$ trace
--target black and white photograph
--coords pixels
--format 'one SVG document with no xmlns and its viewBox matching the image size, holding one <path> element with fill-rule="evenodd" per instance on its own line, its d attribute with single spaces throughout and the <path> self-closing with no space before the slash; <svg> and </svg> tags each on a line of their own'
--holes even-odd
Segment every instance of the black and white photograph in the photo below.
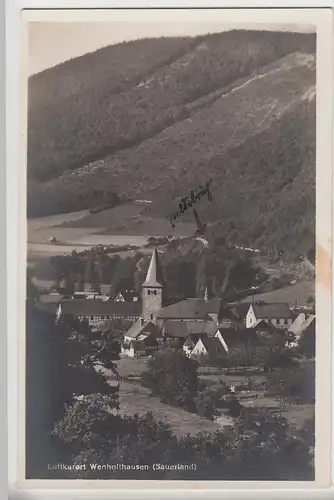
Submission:
<svg viewBox="0 0 334 500">
<path fill-rule="evenodd" d="M 151 18 L 148 10 L 137 16 L 127 11 L 119 20 L 101 13 L 100 20 L 62 18 L 26 21 L 27 40 L 26 169 L 26 278 L 24 354 L 25 406 L 25 480 L 253 481 L 315 483 L 317 440 L 315 418 L 320 390 L 316 389 L 320 348 L 330 347 L 330 325 L 321 328 L 322 345 L 318 347 L 318 309 L 326 302 L 318 297 L 317 279 L 322 294 L 330 277 L 325 250 L 317 243 L 316 218 L 329 219 L 329 213 L 318 214 L 318 97 L 319 82 L 317 17 L 282 16 L 267 13 L 266 22 L 257 22 L 254 12 L 247 22 L 230 22 L 224 12 L 168 14 Z"/>
</svg>

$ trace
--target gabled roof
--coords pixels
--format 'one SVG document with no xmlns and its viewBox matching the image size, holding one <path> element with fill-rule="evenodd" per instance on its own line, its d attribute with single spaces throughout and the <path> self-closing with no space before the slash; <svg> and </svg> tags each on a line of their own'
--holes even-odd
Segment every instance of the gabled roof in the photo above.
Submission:
<svg viewBox="0 0 334 500">
<path fill-rule="evenodd" d="M 153 334 L 158 336 L 159 335 L 159 331 L 158 327 L 151 322 L 148 322 L 142 323 L 141 317 L 133 324 L 127 332 L 126 331 L 125 337 L 136 339 L 138 336 L 143 335 L 148 335 Z"/>
<path fill-rule="evenodd" d="M 204 346 L 208 355 L 213 356 L 222 354 L 226 354 L 224 347 L 221 342 L 218 338 L 214 338 L 202 337 L 200 339 Z"/>
<path fill-rule="evenodd" d="M 286 319 L 292 318 L 292 314 L 288 304 L 286 303 L 272 303 L 268 304 L 267 303 L 263 304 L 252 304 L 248 306 L 252 306 L 256 317 L 262 319 L 266 318 L 268 319 L 273 318 L 277 319 L 284 318 L 288 318 Z"/>
<path fill-rule="evenodd" d="M 217 327 L 215 322 L 211 320 L 209 321 L 168 321 L 168 320 L 164 322 L 163 327 L 164 332 L 167 337 L 185 338 L 192 334 L 202 335 L 205 334 L 209 336 L 213 337 L 217 330 Z"/>
<path fill-rule="evenodd" d="M 87 299 L 63 299 L 61 302 L 62 313 L 66 315 L 83 316 L 140 316 L 141 312 L 141 304 L 137 302 L 130 302 L 132 303 L 122 302 L 105 301 L 94 299 L 89 300 Z"/>
<path fill-rule="evenodd" d="M 204 320 L 208 319 L 208 314 L 218 314 L 220 307 L 220 298 L 215 298 L 207 301 L 202 298 L 189 298 L 179 302 L 165 307 L 160 310 L 157 317 L 161 319 L 199 319 Z"/>
<path fill-rule="evenodd" d="M 201 334 L 189 334 L 184 344 L 184 346 L 189 347 L 194 347 L 200 338 L 204 337 L 205 335 L 206 334 L 199 335 Z"/>
<path fill-rule="evenodd" d="M 261 343 L 258 337 L 255 329 L 251 328 L 244 328 L 239 330 L 231 329 L 220 329 L 219 331 L 223 338 L 228 348 L 232 348 L 241 344 L 247 345 L 248 344 L 252 344 L 252 345 Z"/>
<path fill-rule="evenodd" d="M 300 336 L 305 330 L 311 326 L 314 321 L 314 326 L 315 324 L 315 315 L 309 314 L 311 315 L 305 315 L 305 313 L 300 313 L 294 321 L 290 326 L 288 330 L 288 331 L 293 333 L 298 336 Z"/>
<path fill-rule="evenodd" d="M 145 281 L 142 286 L 145 287 L 162 287 L 164 283 L 163 275 L 157 251 L 155 248 L 153 252 L 148 270 Z"/>
</svg>

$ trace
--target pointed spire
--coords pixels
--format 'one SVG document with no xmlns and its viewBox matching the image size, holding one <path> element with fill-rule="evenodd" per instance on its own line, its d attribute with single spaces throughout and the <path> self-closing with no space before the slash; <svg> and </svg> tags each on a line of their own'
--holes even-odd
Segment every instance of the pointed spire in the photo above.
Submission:
<svg viewBox="0 0 334 500">
<path fill-rule="evenodd" d="M 153 251 L 153 252 L 145 281 L 142 286 L 155 287 L 162 287 L 163 285 L 163 276 L 162 271 L 159 260 L 158 255 L 156 248 Z"/>
</svg>

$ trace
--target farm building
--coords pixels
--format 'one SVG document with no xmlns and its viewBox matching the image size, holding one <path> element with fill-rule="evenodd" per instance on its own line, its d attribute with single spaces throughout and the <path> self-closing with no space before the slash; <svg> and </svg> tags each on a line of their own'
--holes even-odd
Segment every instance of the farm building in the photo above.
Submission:
<svg viewBox="0 0 334 500">
<path fill-rule="evenodd" d="M 106 301 L 95 299 L 90 300 L 86 299 L 63 299 L 59 304 L 57 311 L 57 317 L 64 316 L 73 316 L 81 320 L 86 319 L 91 326 L 99 327 L 108 321 L 116 319 L 123 319 L 128 321 L 135 322 L 140 317 L 141 309 L 140 304 L 136 303 L 124 303 L 120 302 L 116 303 L 110 300 Z"/>
<path fill-rule="evenodd" d="M 265 303 L 259 303 L 250 305 L 246 316 L 246 328 L 253 328 L 261 321 L 265 322 L 270 323 L 277 328 L 288 329 L 291 325 L 293 321 L 293 316 L 288 304 L 284 303 L 269 304 Z"/>
<path fill-rule="evenodd" d="M 208 356 L 212 357 L 226 355 L 226 351 L 221 341 L 218 337 L 211 338 L 203 336 L 198 341 L 192 350 L 189 356 L 193 358 L 204 356 Z"/>
</svg>

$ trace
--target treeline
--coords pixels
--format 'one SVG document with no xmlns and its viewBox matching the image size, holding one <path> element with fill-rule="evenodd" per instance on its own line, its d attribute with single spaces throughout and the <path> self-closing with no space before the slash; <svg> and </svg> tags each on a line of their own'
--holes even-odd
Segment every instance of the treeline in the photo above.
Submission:
<svg viewBox="0 0 334 500">
<path fill-rule="evenodd" d="M 267 278 L 264 272 L 254 266 L 249 256 L 242 256 L 236 251 L 223 246 L 218 246 L 203 250 L 203 245 L 191 240 L 180 243 L 173 241 L 168 244 L 164 253 L 160 257 L 164 275 L 166 294 L 172 302 L 191 297 L 204 297 L 206 286 L 210 295 L 219 297 L 225 284 L 227 297 L 238 291 L 247 289 L 256 284 L 263 282 Z M 145 279 L 150 260 L 150 255 L 144 255 L 139 252 L 133 257 L 122 258 L 118 255 L 108 255 L 108 250 L 98 249 L 93 249 L 78 253 L 74 250 L 71 255 L 50 257 L 50 265 L 56 289 L 65 293 L 70 293 L 83 291 L 85 283 L 89 283 L 99 291 L 99 284 L 110 284 L 114 295 L 127 289 L 134 289 L 140 292 L 141 286 Z"/>
</svg>

